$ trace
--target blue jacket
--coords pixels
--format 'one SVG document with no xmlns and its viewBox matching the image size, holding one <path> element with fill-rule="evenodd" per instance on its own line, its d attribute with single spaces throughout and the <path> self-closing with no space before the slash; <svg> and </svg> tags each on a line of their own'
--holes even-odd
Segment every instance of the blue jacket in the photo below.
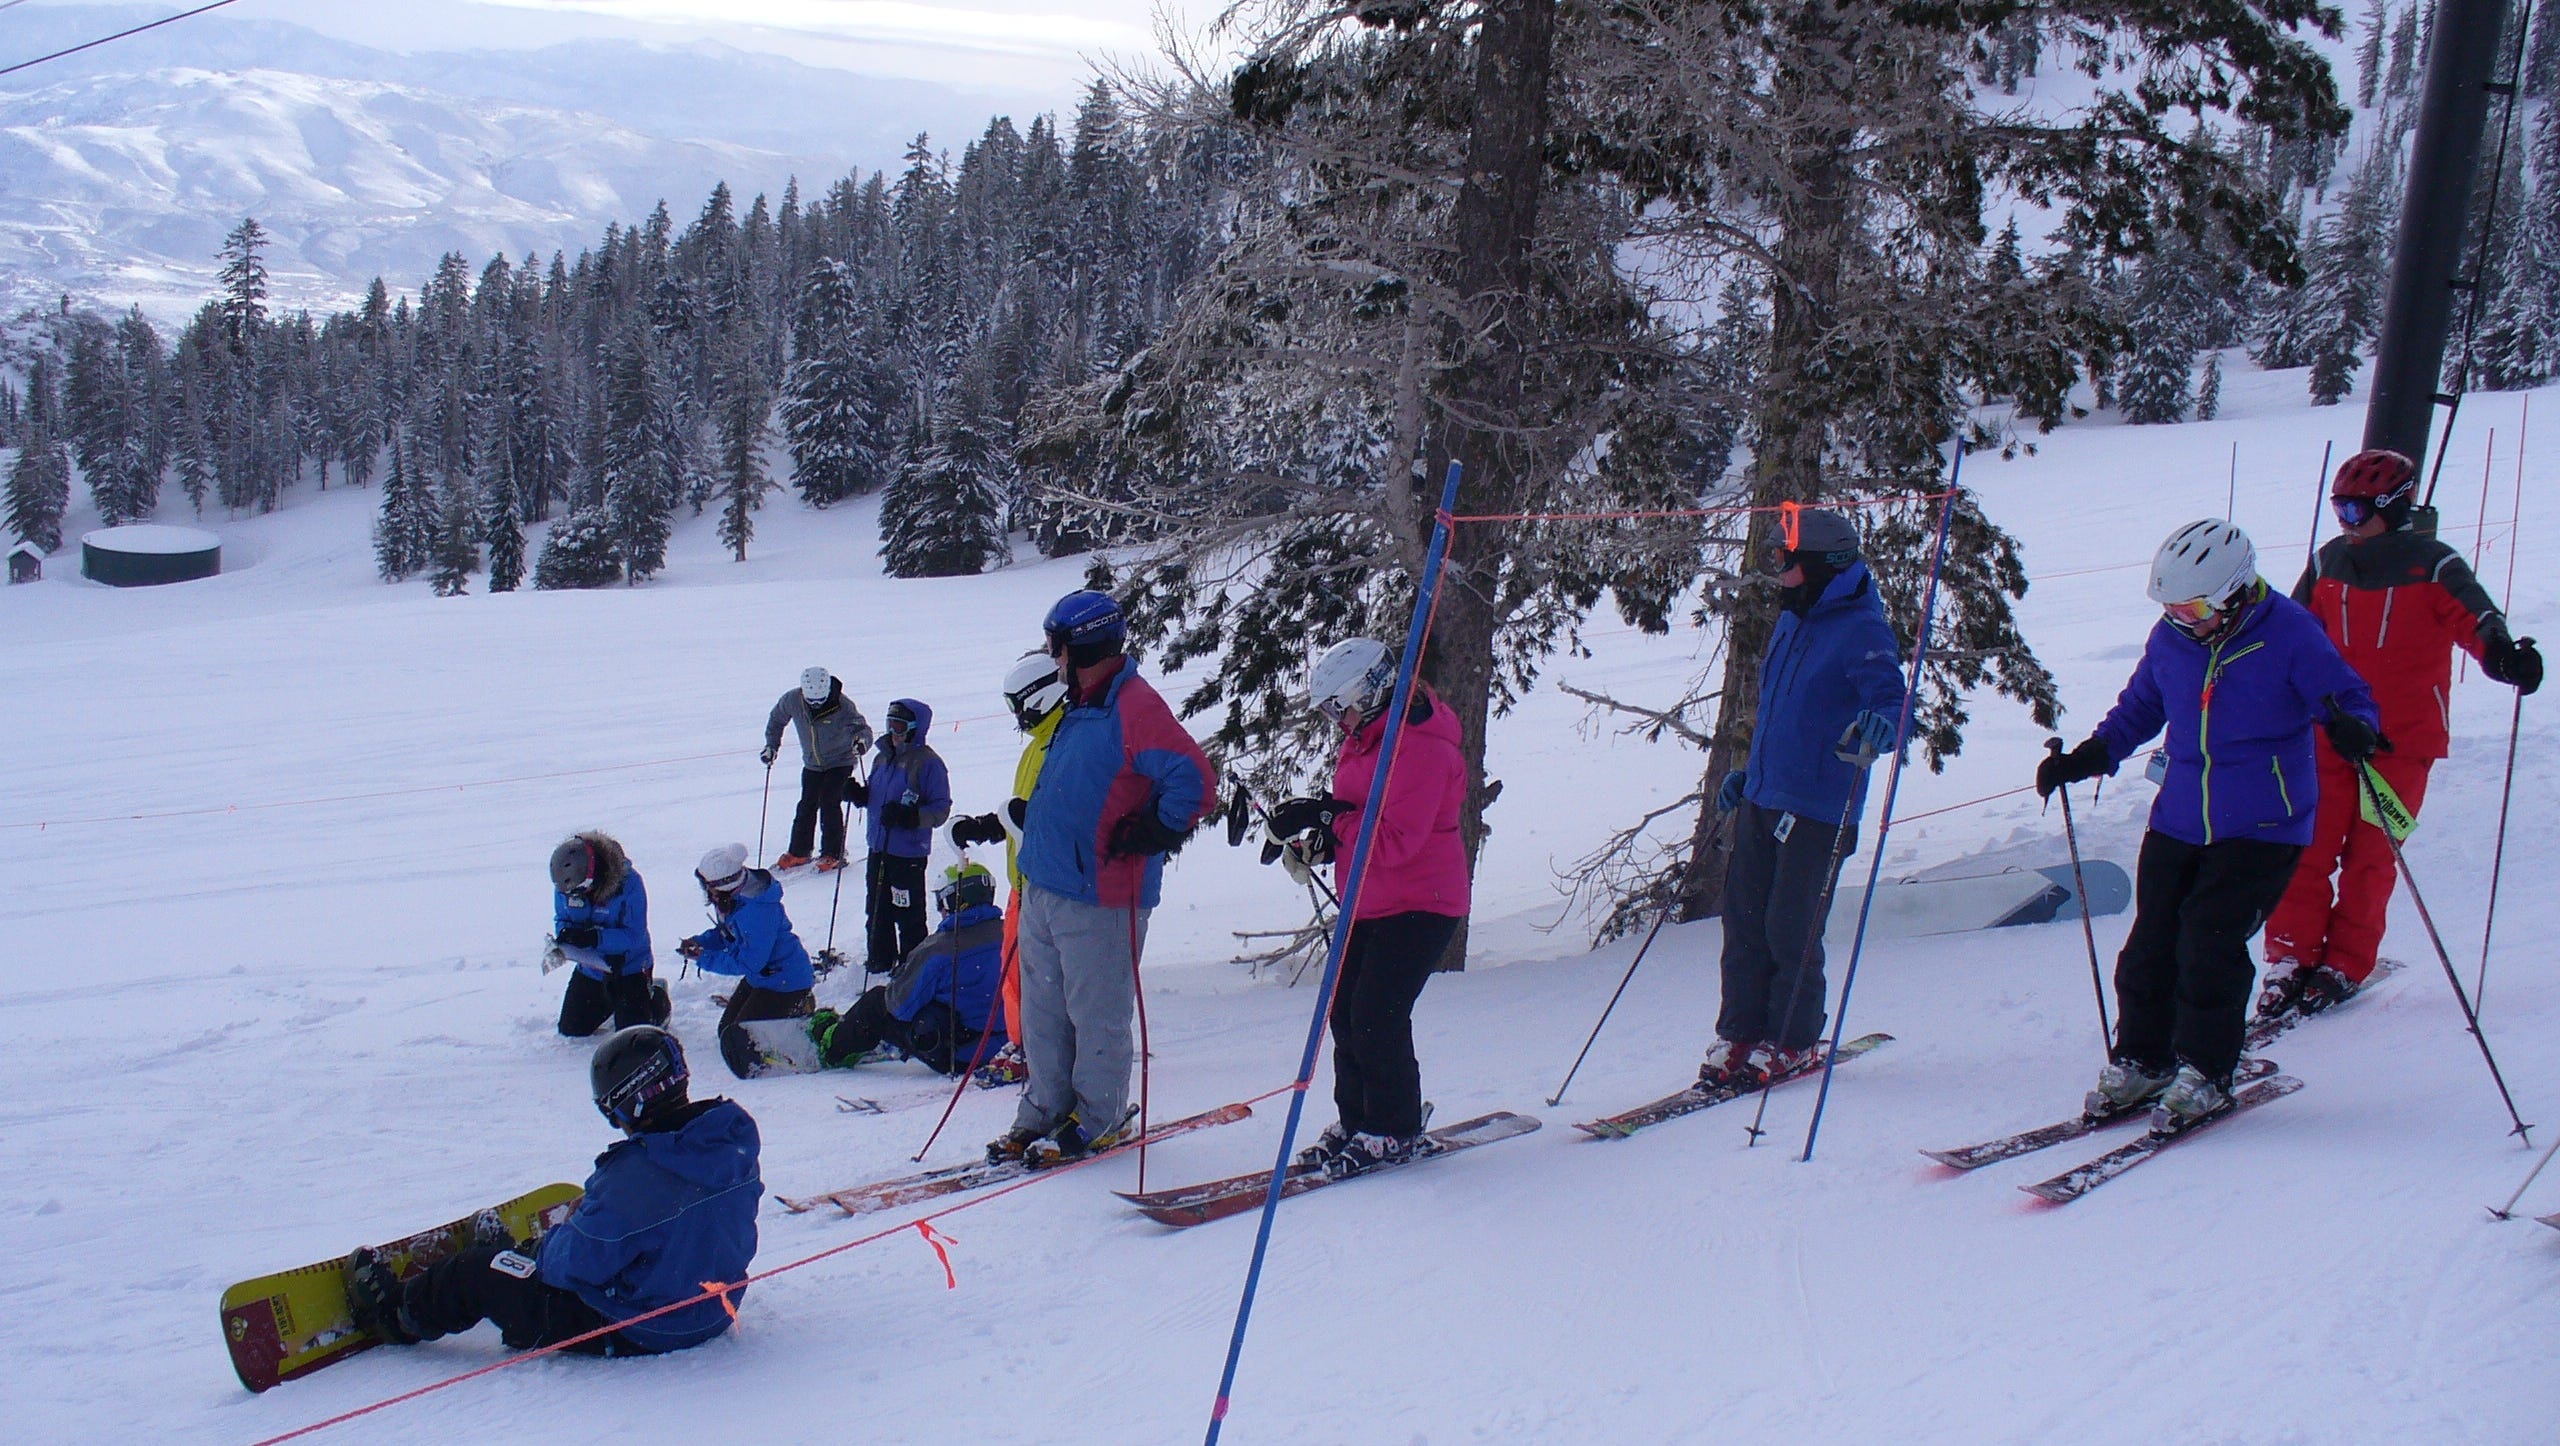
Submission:
<svg viewBox="0 0 2560 1446">
<path fill-rule="evenodd" d="M 783 887 L 765 870 L 750 870 L 749 884 L 738 891 L 733 908 L 712 928 L 692 937 L 703 949 L 695 962 L 704 972 L 736 976 L 761 989 L 789 993 L 813 988 L 814 975 L 809 956 L 793 929 L 782 904 Z"/>
<path fill-rule="evenodd" d="M 2168 769 L 2150 813 L 2150 828 L 2195 846 L 2242 837 L 2294 845 L 2309 843 L 2318 797 L 2313 731 L 2333 697 L 2344 712 L 2377 724 L 2378 710 L 2368 687 L 2338 653 L 2318 621 L 2302 606 L 2269 590 L 2211 647 L 2197 641 L 2164 620 L 2154 624 L 2137 669 L 2095 734 L 2118 766 L 2166 727 Z"/>
<path fill-rule="evenodd" d="M 594 951 L 615 974 L 647 973 L 654 967 L 647 926 L 647 903 L 644 884 L 636 869 L 628 869 L 618 890 L 609 898 L 580 903 L 559 892 L 554 895 L 554 933 L 572 924 L 593 924 L 599 932 Z M 576 968 L 593 978 L 603 978 L 608 971 L 581 961 Z"/>
<path fill-rule="evenodd" d="M 1906 692 L 1900 650 L 1865 562 L 1857 560 L 1836 576 L 1806 613 L 1781 612 L 1761 664 L 1761 687 L 1751 750 L 1745 773 L 1745 796 L 1761 807 L 1831 824 L 1855 821 L 1862 812 L 1867 771 L 1836 756 L 1843 733 L 1862 710 L 1898 720 Z"/>
<path fill-rule="evenodd" d="M 903 704 L 915 717 L 904 749 L 899 749 L 885 731 L 878 738 L 875 761 L 868 778 L 866 841 L 870 852 L 915 860 L 930 856 L 933 832 L 949 819 L 952 804 L 946 764 L 924 741 L 932 720 L 931 708 L 917 700 L 901 699 L 892 705 Z M 889 828 L 882 821 L 882 810 L 911 793 L 915 794 L 919 821 L 912 827 Z"/>
<path fill-rule="evenodd" d="M 992 905 L 980 905 L 944 917 L 931 936 L 917 945 L 887 982 L 887 1002 L 894 1017 L 912 1023 L 928 1005 L 940 1004 L 953 1010 L 962 1029 L 974 1033 L 994 1032 L 995 1042 L 1003 1039 L 1003 1020 L 995 1005 L 1003 972 L 1003 910 Z"/>
<path fill-rule="evenodd" d="M 541 1238 L 537 1270 L 544 1283 L 571 1290 L 609 1320 L 622 1321 L 701 1293 L 707 1283 L 734 1283 L 746 1277 L 757 1247 L 756 1217 L 761 1195 L 759 1133 L 753 1120 L 737 1103 L 719 1099 L 697 1103 L 677 1128 L 635 1134 L 602 1152 L 572 1215 Z M 715 1297 L 622 1329 L 623 1337 L 648 1350 L 673 1350 L 707 1341 L 728 1329 L 731 1312 Z M 743 1300 L 744 1286 L 726 1293 L 730 1307 Z"/>
<path fill-rule="evenodd" d="M 1217 805 L 1215 768 L 1154 689 L 1124 659 L 1095 698 L 1072 698 L 1062 712 L 1027 804 L 1018 864 L 1026 881 L 1077 902 L 1111 908 L 1152 908 L 1159 902 L 1163 855 L 1105 857 L 1110 839 L 1121 822 L 1141 809 L 1153 809 L 1162 825 L 1187 834 Z"/>
</svg>

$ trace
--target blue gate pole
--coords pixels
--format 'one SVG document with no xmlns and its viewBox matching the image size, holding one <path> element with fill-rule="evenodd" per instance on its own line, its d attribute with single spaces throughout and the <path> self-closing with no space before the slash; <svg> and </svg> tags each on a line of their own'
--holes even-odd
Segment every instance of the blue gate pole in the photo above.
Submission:
<svg viewBox="0 0 2560 1446">
<path fill-rule="evenodd" d="M 1216 1446 L 1226 1416 L 1290 1160 L 1364 878 L 1377 822 L 1385 804 L 1388 779 L 1400 740 L 1452 527 L 1452 514 L 1463 470 L 1455 459 L 1449 464 L 1425 560 L 1369 795 L 1370 805 L 1364 808 L 1329 947 L 1327 960 L 1289 1107 L 1205 1440 L 1208 1446 Z"/>
<path fill-rule="evenodd" d="M 1934 610 L 1967 448 L 1959 437 L 1942 507 L 1923 606 L 1923 616 L 1897 730 L 1898 747 L 1889 770 L 1888 782 L 1849 961 L 1845 970 L 1840 1004 L 1832 1024 L 1832 1045 L 1826 1056 L 1821 1086 L 1810 1121 L 1801 1162 L 1810 1162 L 1830 1089 L 1855 978 L 1890 827 L 1934 619 Z"/>
</svg>

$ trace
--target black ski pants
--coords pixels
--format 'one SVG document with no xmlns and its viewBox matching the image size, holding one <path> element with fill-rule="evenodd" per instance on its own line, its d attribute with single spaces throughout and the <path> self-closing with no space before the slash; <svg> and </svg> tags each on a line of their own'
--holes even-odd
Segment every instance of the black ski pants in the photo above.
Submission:
<svg viewBox="0 0 2560 1446">
<path fill-rule="evenodd" d="M 718 1039 L 723 1060 L 738 1078 L 750 1078 L 759 1061 L 753 1040 L 740 1026 L 750 1021 L 802 1017 L 814 1012 L 814 990 L 785 991 L 767 990 L 742 981 L 732 992 L 719 1020 Z"/>
<path fill-rule="evenodd" d="M 2146 832 L 2138 860 L 2135 917 L 2114 974 L 2119 1009 L 2113 1057 L 2158 1073 L 2182 1062 L 2227 1088 L 2242 1051 L 2254 972 L 2249 943 L 2282 897 L 2303 847 L 2244 838 L 2197 846 L 2155 831 Z"/>
<path fill-rule="evenodd" d="M 980 1035 L 954 1029 L 955 1017 L 943 1003 L 926 1003 L 913 1021 L 898 1019 L 888 1006 L 886 986 L 869 988 L 843 1013 L 821 1056 L 829 1067 L 848 1067 L 874 1048 L 887 1043 L 942 1074 L 952 1074 L 968 1067 L 979 1051 Z"/>
<path fill-rule="evenodd" d="M 504 1343 L 511 1349 L 526 1350 L 556 1344 L 612 1324 L 574 1292 L 542 1282 L 535 1270 L 533 1253 L 504 1246 L 484 1244 L 418 1272 L 403 1284 L 403 1306 L 426 1340 L 467 1330 L 485 1319 L 499 1327 Z M 613 1334 L 603 1335 L 567 1348 L 575 1354 L 617 1356 L 651 1353 Z"/>
<path fill-rule="evenodd" d="M 810 856 L 814 837 L 820 854 L 841 859 L 845 856 L 847 817 L 845 803 L 847 787 L 854 773 L 851 766 L 802 769 L 801 794 L 796 808 L 787 853 Z"/>
<path fill-rule="evenodd" d="M 1767 1041 L 1791 1051 L 1817 1044 L 1828 1018 L 1823 938 L 1838 868 L 1857 846 L 1856 826 L 1835 825 L 1770 809 L 1746 799 L 1738 806 L 1723 898 L 1722 1001 L 1715 1029 L 1720 1038 L 1741 1043 Z"/>
<path fill-rule="evenodd" d="M 616 1030 L 645 1024 L 664 1025 L 672 1009 L 664 988 L 655 983 L 652 971 L 620 972 L 599 979 L 573 968 L 562 999 L 557 1028 L 561 1035 L 580 1039 L 591 1035 L 609 1019 Z"/>
<path fill-rule="evenodd" d="M 878 974 L 891 973 L 911 950 L 927 937 L 925 902 L 927 859 L 900 857 L 876 851 L 868 856 L 866 875 L 867 972 Z"/>
<path fill-rule="evenodd" d="M 1418 997 L 1461 922 L 1454 916 L 1415 911 L 1355 921 L 1349 934 L 1330 1012 L 1337 1111 L 1344 1130 L 1405 1137 L 1421 1132 L 1423 1099 L 1410 1019 Z"/>
</svg>

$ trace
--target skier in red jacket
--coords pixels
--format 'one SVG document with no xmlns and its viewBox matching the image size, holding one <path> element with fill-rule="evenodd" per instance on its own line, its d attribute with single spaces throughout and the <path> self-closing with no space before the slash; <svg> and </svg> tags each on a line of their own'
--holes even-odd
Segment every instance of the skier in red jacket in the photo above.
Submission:
<svg viewBox="0 0 2560 1446">
<path fill-rule="evenodd" d="M 2380 449 L 2361 452 L 2341 466 L 2330 490 L 2341 533 L 2323 546 L 2292 591 L 2374 692 L 2389 747 L 2369 762 L 2413 816 L 2422 803 L 2431 765 L 2448 754 L 2452 648 L 2460 647 L 2476 658 L 2487 676 L 2529 695 L 2541 682 L 2544 667 L 2532 639 L 2512 640 L 2504 618 L 2455 549 L 2410 527 L 2417 484 L 2415 464 L 2401 453 Z M 2353 993 L 2374 970 L 2396 872 L 2389 841 L 2360 815 L 2362 783 L 2324 738 L 2318 746 L 2319 801 L 2313 838 L 2265 930 L 2266 977 L 2257 1008 L 2261 1018 L 2326 1009 Z"/>
</svg>

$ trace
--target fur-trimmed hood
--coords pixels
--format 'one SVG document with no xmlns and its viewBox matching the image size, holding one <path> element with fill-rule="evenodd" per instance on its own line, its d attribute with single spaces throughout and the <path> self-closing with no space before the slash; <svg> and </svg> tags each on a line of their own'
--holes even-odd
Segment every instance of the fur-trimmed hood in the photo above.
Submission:
<svg viewBox="0 0 2560 1446">
<path fill-rule="evenodd" d="M 577 836 L 593 850 L 596 861 L 596 870 L 589 897 L 598 902 L 609 900 L 616 896 L 630 877 L 631 867 L 627 853 L 615 838 L 600 831 L 584 831 Z"/>
</svg>

